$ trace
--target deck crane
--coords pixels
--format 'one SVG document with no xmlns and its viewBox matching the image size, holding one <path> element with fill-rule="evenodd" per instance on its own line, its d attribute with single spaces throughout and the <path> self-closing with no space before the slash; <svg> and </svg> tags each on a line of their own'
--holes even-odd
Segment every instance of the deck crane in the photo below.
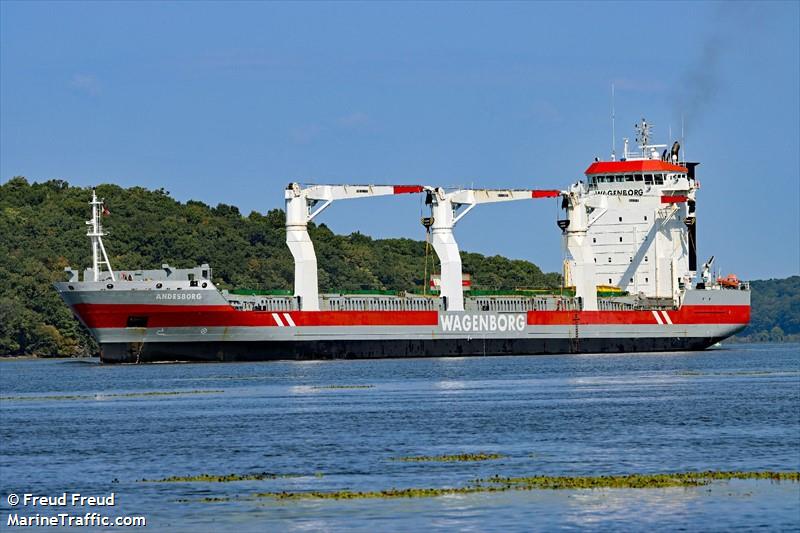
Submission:
<svg viewBox="0 0 800 533">
<path fill-rule="evenodd" d="M 319 296 L 317 262 L 315 251 L 308 232 L 307 224 L 337 200 L 422 192 L 422 186 L 416 185 L 311 185 L 304 188 L 298 183 L 290 183 L 285 190 L 286 224 L 286 242 L 293 256 L 295 264 L 295 286 L 294 295 L 298 298 L 300 309 L 306 311 L 319 311 Z M 320 207 L 315 206 L 322 201 Z"/>
<path fill-rule="evenodd" d="M 605 211 L 607 207 L 607 198 L 601 195 L 589 196 L 583 184 L 579 182 L 571 186 L 569 190 L 562 192 L 562 208 L 566 210 L 566 219 L 559 220 L 558 224 L 563 233 L 565 246 L 574 263 L 571 275 L 572 281 L 575 287 L 575 295 L 581 299 L 583 310 L 593 311 L 598 309 L 597 291 L 595 280 L 595 260 L 592 246 L 587 234 L 589 228 Z"/>
<path fill-rule="evenodd" d="M 703 265 L 701 277 L 702 281 L 704 287 L 707 287 L 711 281 L 711 276 L 710 271 L 715 259 L 716 258 L 712 255 Z"/>
<path fill-rule="evenodd" d="M 454 226 L 470 211 L 478 204 L 502 202 L 535 198 L 558 197 L 562 192 L 553 190 L 464 189 L 447 192 L 442 188 L 426 186 L 426 204 L 431 206 L 432 221 L 430 223 L 433 247 L 441 263 L 441 294 L 446 311 L 464 311 L 464 301 L 462 283 L 462 265 L 458 246 L 453 233 Z"/>
</svg>

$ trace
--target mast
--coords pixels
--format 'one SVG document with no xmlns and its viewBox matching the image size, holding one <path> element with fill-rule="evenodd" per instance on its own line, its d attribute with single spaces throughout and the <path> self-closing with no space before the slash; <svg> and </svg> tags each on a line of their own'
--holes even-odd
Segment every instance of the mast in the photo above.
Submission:
<svg viewBox="0 0 800 533">
<path fill-rule="evenodd" d="M 616 155 L 615 132 L 615 86 L 612 81 L 611 88 L 611 115 L 612 137 L 612 143 L 611 160 L 614 161 L 616 160 Z"/>
<path fill-rule="evenodd" d="M 92 259 L 93 281 L 100 281 L 100 269 L 102 265 L 105 265 L 111 277 L 112 281 L 116 281 L 116 279 L 102 241 L 104 234 L 102 229 L 103 199 L 97 199 L 96 192 L 93 188 L 91 206 L 92 204 L 92 220 L 85 222 L 89 227 L 87 234 L 90 238 L 92 245 Z"/>
</svg>

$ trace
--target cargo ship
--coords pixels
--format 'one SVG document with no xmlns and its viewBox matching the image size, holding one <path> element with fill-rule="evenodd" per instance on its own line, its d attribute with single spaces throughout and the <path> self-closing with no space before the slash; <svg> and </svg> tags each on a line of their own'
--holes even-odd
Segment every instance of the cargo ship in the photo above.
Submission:
<svg viewBox="0 0 800 533">
<path fill-rule="evenodd" d="M 242 290 L 218 290 L 208 264 L 182 270 L 165 264 L 158 269 L 114 271 L 103 243 L 103 202 L 93 193 L 87 235 L 91 241 L 93 264 L 82 275 L 68 267 L 69 281 L 54 283 L 58 293 L 98 342 L 102 363 L 139 363 L 163 361 L 238 361 L 487 356 L 704 350 L 747 326 L 750 313 L 750 286 L 731 275 L 717 279 L 712 274 L 713 256 L 697 270 L 697 162 L 680 161 L 680 145 L 650 144 L 651 126 L 644 121 L 637 125 L 637 151 L 630 151 L 626 138 L 622 156 L 591 162 L 583 178 L 564 189 L 450 189 L 429 185 L 290 185 L 285 189 L 286 241 L 294 259 L 294 290 L 284 294 Z M 413 293 L 319 293 L 316 252 L 307 225 L 336 201 L 402 194 L 422 194 L 431 214 L 422 220 L 441 268 L 431 279 L 431 289 Z M 472 290 L 462 265 L 454 228 L 477 205 L 511 201 L 538 201 L 554 197 L 561 209 L 557 222 L 564 243 L 563 288 L 554 291 L 510 290 L 493 292 Z"/>
</svg>

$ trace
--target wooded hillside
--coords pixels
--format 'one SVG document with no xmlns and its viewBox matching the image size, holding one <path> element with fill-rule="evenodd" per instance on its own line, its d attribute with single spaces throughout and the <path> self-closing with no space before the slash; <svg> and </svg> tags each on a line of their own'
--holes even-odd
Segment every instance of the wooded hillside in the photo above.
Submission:
<svg viewBox="0 0 800 533">
<path fill-rule="evenodd" d="M 757 280 L 751 282 L 752 297 L 751 295 L 752 310 L 750 326 L 744 330 L 737 336 L 739 340 L 754 342 L 767 342 L 800 341 L 800 276 L 793 276 L 783 279 Z"/>
</svg>

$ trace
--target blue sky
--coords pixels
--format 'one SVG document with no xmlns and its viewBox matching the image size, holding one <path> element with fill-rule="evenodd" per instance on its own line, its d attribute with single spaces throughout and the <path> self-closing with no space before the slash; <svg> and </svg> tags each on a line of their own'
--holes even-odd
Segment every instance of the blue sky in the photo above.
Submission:
<svg viewBox="0 0 800 533">
<path fill-rule="evenodd" d="M 684 115 L 686 155 L 700 161 L 699 255 L 715 254 L 721 268 L 747 278 L 780 277 L 800 273 L 800 2 L 666 3 L 399 3 L 13 2 L 0 1 L 0 181 L 20 174 L 37 181 L 60 177 L 80 186 L 104 182 L 168 189 L 176 199 L 235 204 L 245 212 L 282 207 L 282 189 L 290 180 L 331 183 L 412 183 L 521 188 L 562 188 L 579 178 L 594 156 L 610 152 L 610 85 L 615 82 L 618 148 L 637 120 L 647 116 L 662 143 L 677 135 Z M 554 199 L 477 207 L 455 231 L 462 249 L 531 260 L 550 271 L 560 269 L 562 254 Z M 337 232 L 424 238 L 418 197 L 337 203 L 319 218 Z"/>
</svg>

